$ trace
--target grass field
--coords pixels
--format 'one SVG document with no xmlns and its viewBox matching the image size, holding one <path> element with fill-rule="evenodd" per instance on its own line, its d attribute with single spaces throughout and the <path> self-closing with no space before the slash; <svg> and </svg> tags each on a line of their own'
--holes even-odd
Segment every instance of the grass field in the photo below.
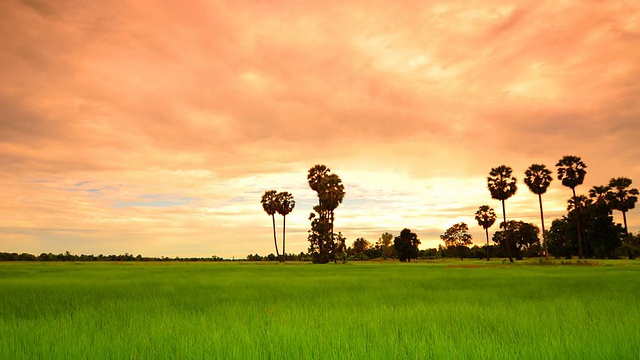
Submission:
<svg viewBox="0 0 640 360">
<path fill-rule="evenodd" d="M 602 262 L 597 266 L 532 265 L 453 261 L 432 263 L 351 263 L 344 265 L 214 263 L 0 263 L 0 359 L 89 359 L 104 358 L 127 359 L 372 359 L 466 358 L 476 359 L 640 359 L 640 262 Z"/>
</svg>

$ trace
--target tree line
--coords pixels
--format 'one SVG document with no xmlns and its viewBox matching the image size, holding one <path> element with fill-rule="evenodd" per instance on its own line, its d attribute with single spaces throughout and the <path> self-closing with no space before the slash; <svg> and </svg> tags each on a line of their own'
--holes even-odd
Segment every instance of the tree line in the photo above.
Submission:
<svg viewBox="0 0 640 360">
<path fill-rule="evenodd" d="M 488 205 L 481 205 L 475 213 L 475 219 L 480 227 L 485 230 L 486 244 L 481 247 L 472 245 L 472 237 L 467 224 L 463 222 L 453 225 L 440 236 L 445 245 L 435 249 L 419 250 L 420 239 L 409 229 L 403 229 L 397 237 L 385 232 L 374 245 L 360 236 L 347 248 L 345 236 L 334 232 L 335 210 L 343 201 L 345 193 L 341 178 L 324 165 L 316 165 L 309 170 L 307 178 L 310 188 L 317 193 L 318 202 L 309 217 L 311 228 L 308 234 L 309 248 L 307 254 L 309 259 L 316 263 L 344 261 L 394 258 L 408 262 L 412 259 L 445 257 L 474 258 L 507 257 L 510 262 L 527 257 L 544 256 L 590 258 L 615 258 L 623 255 L 631 259 L 640 255 L 640 233 L 635 236 L 628 231 L 626 213 L 635 207 L 639 193 L 636 188 L 631 188 L 632 180 L 625 177 L 612 178 L 607 185 L 594 186 L 587 195 L 576 195 L 576 188 L 584 182 L 587 166 L 579 156 L 563 156 L 556 164 L 557 178 L 563 185 L 571 190 L 572 196 L 567 200 L 567 215 L 553 221 L 549 231 L 545 226 L 542 196 L 546 193 L 553 180 L 552 173 L 544 164 L 532 164 L 524 173 L 524 182 L 530 191 L 538 197 L 541 230 L 535 224 L 507 219 L 505 202 L 518 192 L 517 181 L 510 166 L 501 165 L 491 169 L 487 178 L 487 185 L 491 198 L 500 201 L 502 210 L 502 220 L 490 243 L 489 229 L 495 224 L 497 217 L 495 210 Z M 623 226 L 615 223 L 612 214 L 614 210 L 623 212 Z M 274 240 L 278 254 L 274 221 Z M 274 212 L 264 208 L 267 213 L 273 216 Z M 283 249 L 285 234 L 283 225 Z"/>
<path fill-rule="evenodd" d="M 577 255 L 579 259 L 592 257 L 605 258 L 613 258 L 619 256 L 616 250 L 622 247 L 628 258 L 633 259 L 638 253 L 638 244 L 634 244 L 633 237 L 628 230 L 626 213 L 635 207 L 639 191 L 635 188 L 631 188 L 632 180 L 625 177 L 612 178 L 608 185 L 595 186 L 589 190 L 589 197 L 576 194 L 576 188 L 584 182 L 587 167 L 580 157 L 570 155 L 562 157 L 556 164 L 557 179 L 561 181 L 562 185 L 571 189 L 572 195 L 568 200 L 567 215 L 553 221 L 551 230 L 545 231 L 542 198 L 553 180 L 550 170 L 543 164 L 533 164 L 525 172 L 525 183 L 531 192 L 538 195 L 543 242 L 541 250 L 537 235 L 539 231 L 535 225 L 506 220 L 505 201 L 517 192 L 517 180 L 512 174 L 512 168 L 504 165 L 492 168 L 487 179 L 487 185 L 492 198 L 501 201 L 503 213 L 503 221 L 500 225 L 500 230 L 494 234 L 494 242 L 498 243 L 506 249 L 509 260 L 513 262 L 513 252 L 521 259 L 523 252 L 534 256 L 543 254 L 548 259 L 551 254 L 557 257 L 569 257 Z M 482 205 L 475 214 L 479 225 L 485 229 L 488 243 L 488 228 L 492 226 L 496 219 L 495 212 L 487 205 Z M 623 213 L 624 228 L 614 222 L 612 213 L 615 209 Z"/>
<path fill-rule="evenodd" d="M 27 253 L 16 253 L 0 252 L 0 261 L 17 261 L 72 262 L 125 262 L 136 261 L 140 262 L 157 261 L 224 261 L 230 260 L 215 255 L 208 257 L 188 257 L 184 258 L 180 257 L 149 257 L 138 254 L 137 256 L 128 253 L 115 255 L 115 254 L 108 255 L 80 254 L 82 255 L 73 254 L 68 251 L 64 253 L 55 254 L 51 253 L 42 253 L 39 255 L 35 255 Z"/>
</svg>

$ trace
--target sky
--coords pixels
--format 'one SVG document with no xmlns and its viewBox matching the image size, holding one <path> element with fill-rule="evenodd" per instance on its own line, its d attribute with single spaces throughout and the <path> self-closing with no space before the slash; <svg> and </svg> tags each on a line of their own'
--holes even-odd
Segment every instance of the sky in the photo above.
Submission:
<svg viewBox="0 0 640 360">
<path fill-rule="evenodd" d="M 485 179 L 493 166 L 510 165 L 518 182 L 518 193 L 506 202 L 507 218 L 540 224 L 538 201 L 522 181 L 525 168 L 534 163 L 546 164 L 554 173 L 557 160 L 566 155 L 579 155 L 588 167 L 585 183 L 577 188 L 579 195 L 622 175 L 640 184 L 640 4 L 636 1 L 322 1 L 83 1 L 5 0 L 0 2 L 0 215 L 0 252 L 114 254 L 243 258 L 248 254 L 274 252 L 271 218 L 263 210 L 259 201 L 266 190 L 290 191 L 296 199 L 295 209 L 287 218 L 287 253 L 307 251 L 308 214 L 318 199 L 306 182 L 307 170 L 316 164 L 325 164 L 344 181 L 346 197 L 336 212 L 335 227 L 351 242 L 360 236 L 373 243 L 386 231 L 397 236 L 404 227 L 416 232 L 424 248 L 439 246 L 439 235 L 456 222 L 467 222 L 476 244 L 485 242 L 484 232 L 473 219 L 479 205 L 490 204 L 501 218 L 501 202 L 491 199 Z M 571 191 L 555 180 L 543 198 L 547 225 L 564 214 Z M 628 212 L 630 231 L 640 232 L 640 210 Z M 278 233 L 283 219 L 277 218 Z"/>
</svg>

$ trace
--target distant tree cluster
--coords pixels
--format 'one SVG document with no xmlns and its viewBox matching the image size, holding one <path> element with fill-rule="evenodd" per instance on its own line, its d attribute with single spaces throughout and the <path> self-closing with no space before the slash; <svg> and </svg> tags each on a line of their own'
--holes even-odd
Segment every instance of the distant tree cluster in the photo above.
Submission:
<svg viewBox="0 0 640 360">
<path fill-rule="evenodd" d="M 487 178 L 487 187 L 492 198 L 501 201 L 502 219 L 490 245 L 489 229 L 495 224 L 497 217 L 495 210 L 488 205 L 481 205 L 475 213 L 475 220 L 485 231 L 487 245 L 468 247 L 473 244 L 467 223 L 456 223 L 439 236 L 444 243 L 436 249 L 419 250 L 420 239 L 409 229 L 403 229 L 398 237 L 384 232 L 374 245 L 362 237 L 355 239 L 350 247 L 346 247 L 346 239 L 340 232 L 334 234 L 335 209 L 342 203 L 345 193 L 341 178 L 324 165 L 316 165 L 309 169 L 307 179 L 310 188 L 317 193 L 318 203 L 309 217 L 311 224 L 308 237 L 310 245 L 306 256 L 315 263 L 322 263 L 351 260 L 396 259 L 407 263 L 414 259 L 428 259 L 448 257 L 475 258 L 505 257 L 511 262 L 527 257 L 544 256 L 569 257 L 577 255 L 580 259 L 585 257 L 614 258 L 624 254 L 632 259 L 640 254 L 640 235 L 634 236 L 628 232 L 626 213 L 635 207 L 639 191 L 631 187 L 632 180 L 624 177 L 610 179 L 609 185 L 595 186 L 589 191 L 589 197 L 576 194 L 576 188 L 584 182 L 587 166 L 579 156 L 564 156 L 556 164 L 558 180 L 566 187 L 570 188 L 573 196 L 568 200 L 567 215 L 553 221 L 549 231 L 545 227 L 542 198 L 553 181 L 552 173 L 544 164 L 532 164 L 524 173 L 524 182 L 530 191 L 538 196 L 541 230 L 537 225 L 521 221 L 507 220 L 505 202 L 518 192 L 517 181 L 510 166 L 501 165 L 491 169 Z M 274 242 L 277 254 L 264 257 L 250 254 L 247 259 L 257 261 L 279 259 L 274 216 L 276 212 L 286 216 L 294 207 L 293 197 L 289 194 L 289 203 L 282 199 L 280 194 L 273 190 L 265 193 L 262 200 L 263 208 L 273 219 Z M 613 221 L 612 210 L 622 211 L 624 227 Z M 295 258 L 305 262 L 305 256 L 299 255 Z M 281 211 L 283 204 L 290 204 L 289 208 Z M 285 232 L 283 220 L 283 253 Z"/>
<path fill-rule="evenodd" d="M 494 233 L 493 240 L 507 255 L 512 262 L 514 253 L 517 258 L 544 255 L 548 258 L 550 254 L 559 257 L 577 256 L 581 259 L 586 257 L 613 258 L 620 256 L 623 252 L 630 258 L 637 256 L 639 251 L 637 243 L 628 231 L 626 213 L 635 207 L 639 193 L 637 189 L 631 188 L 632 180 L 623 177 L 611 179 L 609 185 L 595 186 L 589 190 L 589 197 L 576 194 L 576 188 L 584 182 L 587 166 L 579 156 L 564 156 L 556 163 L 557 179 L 561 181 L 563 186 L 570 188 L 573 196 L 568 200 L 567 215 L 553 221 L 550 231 L 545 230 L 542 196 L 546 192 L 552 181 L 551 171 L 541 164 L 533 164 L 525 172 L 525 183 L 531 192 L 538 195 L 543 241 L 541 246 L 538 236 L 540 232 L 536 225 L 506 220 L 505 201 L 517 192 L 516 178 L 512 176 L 512 169 L 504 165 L 491 169 L 487 182 L 492 198 L 502 201 L 503 221 L 500 225 L 501 230 Z M 487 205 L 482 205 L 476 213 L 476 219 L 487 235 L 487 260 L 489 260 L 488 228 L 493 224 L 489 212 L 493 210 Z M 615 224 L 612 214 L 612 210 L 620 210 L 623 215 L 624 229 L 620 224 Z"/>
<path fill-rule="evenodd" d="M 251 254 L 247 255 L 246 260 L 249 261 L 275 261 L 279 259 L 276 254 L 271 253 L 264 256 L 257 254 Z M 291 254 L 286 254 L 286 258 L 291 261 L 311 261 L 311 257 L 308 253 L 300 252 L 299 254 L 289 253 Z"/>
<path fill-rule="evenodd" d="M 362 237 L 356 239 L 347 249 L 347 259 L 351 261 L 362 261 L 378 259 L 382 260 L 389 259 L 397 259 L 403 262 L 409 262 L 413 259 L 434 259 L 440 257 L 436 248 L 432 249 L 420 250 L 418 247 L 421 243 L 416 234 L 409 229 L 403 229 L 398 236 L 394 236 L 390 233 L 386 232 L 382 234 L 374 245 Z"/>
<path fill-rule="evenodd" d="M 623 256 L 634 258 L 640 254 L 638 237 L 628 233 L 626 223 L 626 212 L 634 207 L 637 200 L 637 189 L 627 189 L 631 184 L 631 180 L 626 178 L 613 178 L 607 186 L 594 186 L 589 192 L 589 197 L 580 194 L 568 201 L 568 214 L 560 219 L 554 220 L 548 235 L 550 252 L 558 257 L 570 257 L 582 251 L 584 257 L 613 258 Z M 613 209 L 623 212 L 624 226 L 615 223 L 612 215 Z M 582 240 L 583 246 L 579 247 Z"/>
<path fill-rule="evenodd" d="M 141 262 L 150 261 L 225 261 L 229 260 L 214 255 L 214 256 L 205 258 L 201 257 L 189 257 L 185 258 L 177 257 L 146 257 L 139 254 L 136 256 L 128 253 L 117 255 L 87 255 L 83 254 L 79 255 L 71 254 L 68 250 L 67 252 L 58 254 L 48 253 L 43 253 L 38 256 L 26 253 L 12 253 L 0 252 L 0 261 L 50 261 L 73 262 L 79 261 L 92 262 L 106 262 L 110 261 L 125 262 L 137 261 Z"/>
<path fill-rule="evenodd" d="M 391 233 L 385 232 L 381 236 L 376 242 L 375 244 L 372 244 L 364 238 L 357 238 L 352 245 L 347 248 L 347 260 L 361 260 L 384 259 L 388 259 L 397 258 L 397 251 L 393 243 L 394 237 Z"/>
</svg>

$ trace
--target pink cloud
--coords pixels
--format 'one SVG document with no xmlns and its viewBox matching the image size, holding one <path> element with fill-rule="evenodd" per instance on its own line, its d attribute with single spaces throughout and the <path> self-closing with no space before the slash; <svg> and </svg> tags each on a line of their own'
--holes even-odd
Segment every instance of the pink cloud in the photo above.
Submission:
<svg viewBox="0 0 640 360">
<path fill-rule="evenodd" d="M 490 168 L 505 162 L 520 174 L 532 162 L 544 162 L 551 168 L 563 154 L 580 154 L 590 167 L 583 191 L 614 176 L 628 176 L 640 183 L 638 135 L 640 59 L 640 8 L 632 1 L 584 4 L 570 1 L 556 3 L 483 1 L 470 6 L 465 2 L 332 3 L 276 2 L 194 3 L 180 6 L 112 1 L 79 6 L 68 2 L 10 1 L 1 3 L 0 41 L 5 49 L 0 57 L 0 169 L 7 184 L 0 189 L 1 209 L 13 215 L 0 221 L 0 229 L 13 229 L 1 244 L 18 252 L 28 237 L 31 249 L 47 251 L 48 238 L 79 249 L 85 236 L 95 240 L 95 250 L 108 243 L 99 239 L 126 238 L 120 250 L 131 244 L 153 252 L 153 238 L 162 238 L 168 252 L 216 252 L 222 256 L 269 251 L 269 243 L 262 241 L 262 213 L 256 201 L 232 202 L 230 198 L 249 197 L 248 192 L 288 184 L 309 200 L 305 187 L 305 170 L 316 163 L 325 163 L 345 172 L 360 171 L 383 179 L 391 171 L 411 179 L 414 202 L 405 206 L 419 207 L 441 189 L 424 190 L 420 183 L 439 177 L 483 179 Z M 207 200 L 165 210 L 111 209 L 112 201 L 126 201 L 148 193 L 173 194 Z M 77 194 L 72 198 L 59 187 L 42 188 L 27 184 L 39 179 L 58 179 L 65 184 L 89 180 L 124 190 L 109 192 L 110 201 Z M 386 228 L 367 219 L 356 204 L 345 210 L 352 237 Z M 299 252 L 305 250 L 306 209 L 297 209 L 301 214 L 291 222 Z M 488 194 L 450 200 L 460 209 L 490 202 Z M 526 189 L 521 187 L 515 213 L 528 218 Z M 567 194 L 559 187 L 549 198 L 559 208 Z M 235 216 L 224 216 L 212 210 L 217 203 L 232 208 Z M 364 201 L 385 186 L 376 185 L 356 196 Z M 239 239 L 235 248 L 223 240 L 232 235 L 235 228 Z M 424 217 L 446 205 L 439 203 L 419 214 Z M 59 236 L 61 229 L 76 229 L 73 236 Z M 380 220 L 387 214 L 372 210 L 370 217 Z M 18 231 L 34 217 L 42 222 Z M 128 232 L 134 222 L 144 235 Z M 633 230 L 639 223 L 630 216 Z M 364 188 L 368 178 L 358 178 Z"/>
</svg>

